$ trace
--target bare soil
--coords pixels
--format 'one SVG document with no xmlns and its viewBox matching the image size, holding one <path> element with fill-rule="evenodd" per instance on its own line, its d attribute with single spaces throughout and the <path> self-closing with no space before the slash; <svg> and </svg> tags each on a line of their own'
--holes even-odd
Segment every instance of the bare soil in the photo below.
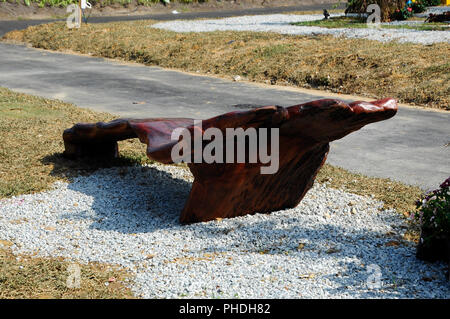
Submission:
<svg viewBox="0 0 450 319">
<path fill-rule="evenodd" d="M 152 4 L 148 6 L 138 5 L 136 0 L 133 0 L 131 4 L 121 5 L 123 4 L 114 4 L 106 6 L 102 6 L 99 4 L 94 5 L 91 11 L 91 16 L 109 16 L 132 15 L 142 15 L 170 13 L 175 10 L 181 13 L 186 12 L 201 12 L 227 10 L 238 10 L 256 8 L 265 8 L 274 7 L 325 4 L 337 3 L 337 0 L 243 0 L 210 0 L 206 2 L 183 3 L 175 2 L 165 6 L 161 3 Z M 66 8 L 52 7 L 39 8 L 37 3 L 32 3 L 29 7 L 23 4 L 4 2 L 0 2 L 0 20 L 35 19 L 64 18 L 67 15 Z"/>
</svg>

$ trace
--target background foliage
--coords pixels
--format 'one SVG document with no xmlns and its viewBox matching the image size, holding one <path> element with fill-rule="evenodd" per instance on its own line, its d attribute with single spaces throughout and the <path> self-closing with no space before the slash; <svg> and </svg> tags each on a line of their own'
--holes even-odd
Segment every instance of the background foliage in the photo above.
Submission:
<svg viewBox="0 0 450 319">
<path fill-rule="evenodd" d="M 405 7 L 406 0 L 349 0 L 347 8 L 348 12 L 357 13 L 365 13 L 369 4 L 378 4 L 381 9 L 381 22 L 389 21 L 390 17 L 396 10 L 400 10 Z"/>
</svg>

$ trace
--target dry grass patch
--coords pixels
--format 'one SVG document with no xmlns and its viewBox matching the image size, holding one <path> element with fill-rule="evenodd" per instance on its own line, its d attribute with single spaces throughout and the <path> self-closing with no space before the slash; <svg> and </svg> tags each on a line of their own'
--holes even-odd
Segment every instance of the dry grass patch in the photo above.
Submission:
<svg viewBox="0 0 450 319">
<path fill-rule="evenodd" d="M 348 39 L 329 36 L 290 36 L 273 33 L 238 32 L 178 33 L 150 28 L 151 20 L 113 23 L 84 25 L 81 29 L 69 29 L 62 23 L 34 26 L 22 31 L 14 31 L 5 35 L 5 39 L 30 43 L 35 47 L 54 50 L 69 50 L 92 55 L 120 59 L 158 66 L 229 77 L 239 75 L 249 80 L 259 82 L 330 90 L 337 93 L 356 94 L 377 98 L 390 96 L 398 98 L 401 102 L 450 110 L 450 44 L 444 43 L 430 45 L 390 42 L 384 43 L 362 39 Z"/>
<path fill-rule="evenodd" d="M 384 209 L 390 209 L 394 208 L 398 212 L 405 216 L 409 216 L 409 212 L 415 210 L 415 200 L 418 199 L 422 192 L 420 188 L 403 184 L 389 179 L 369 177 L 361 174 L 353 173 L 341 168 L 325 164 L 318 174 L 316 180 L 321 183 L 325 183 L 328 187 L 340 189 L 344 190 L 348 192 L 364 196 L 372 196 L 376 199 L 384 202 Z"/>
<path fill-rule="evenodd" d="M 62 134 L 63 130 L 80 121 L 91 122 L 114 119 L 112 115 L 104 113 L 97 113 L 55 100 L 51 100 L 13 92 L 0 87 L 0 198 L 39 191 L 48 189 L 55 180 L 67 180 L 74 176 L 91 172 L 98 168 L 116 165 L 127 165 L 146 162 L 145 147 L 138 141 L 132 140 L 121 143 L 122 153 L 121 157 L 111 162 L 103 162 L 71 161 L 63 158 L 61 154 L 64 149 Z M 130 290 L 123 285 L 123 280 L 127 278 L 126 272 L 111 266 L 99 264 L 79 265 L 81 269 L 81 287 L 77 289 L 68 289 L 66 283 L 68 275 L 67 268 L 70 263 L 60 258 L 34 258 L 23 256 L 14 256 L 8 247 L 14 243 L 0 240 L 0 298 L 132 298 Z M 107 286 L 105 284 L 111 277 L 115 280 Z"/>
<path fill-rule="evenodd" d="M 383 209 L 394 209 L 404 217 L 408 219 L 409 228 L 403 237 L 404 240 L 411 241 L 418 243 L 420 236 L 420 230 L 419 226 L 408 218 L 411 212 L 416 210 L 415 202 L 423 192 L 419 187 L 411 186 L 390 179 L 369 177 L 364 175 L 350 172 L 342 168 L 333 166 L 326 163 L 319 172 L 316 179 L 318 182 L 326 184 L 328 187 L 340 189 L 352 193 L 364 196 L 370 196 L 384 203 Z"/>
<path fill-rule="evenodd" d="M 75 175 L 88 173 L 100 167 L 119 166 L 145 162 L 149 161 L 145 154 L 145 146 L 136 139 L 120 142 L 121 156 L 116 160 L 107 162 L 75 161 L 64 159 L 61 155 L 64 149 L 62 134 L 63 130 L 72 126 L 78 122 L 89 122 L 106 121 L 114 119 L 114 115 L 103 113 L 98 113 L 77 107 L 71 104 L 61 102 L 13 92 L 0 87 L 0 198 L 27 193 L 31 193 L 48 189 L 55 180 L 60 179 L 66 180 Z"/>
<path fill-rule="evenodd" d="M 129 277 L 126 272 L 118 268 L 103 264 L 91 263 L 89 265 L 77 264 L 80 269 L 80 288 L 68 288 L 67 281 L 71 275 L 69 267 L 72 263 L 61 258 L 38 258 L 26 256 L 17 256 L 13 254 L 9 248 L 5 248 L 0 240 L 0 299 L 21 299 L 38 298 L 42 299 L 81 298 L 85 299 L 116 298 L 125 299 L 134 298 L 132 292 L 123 284 Z"/>
</svg>

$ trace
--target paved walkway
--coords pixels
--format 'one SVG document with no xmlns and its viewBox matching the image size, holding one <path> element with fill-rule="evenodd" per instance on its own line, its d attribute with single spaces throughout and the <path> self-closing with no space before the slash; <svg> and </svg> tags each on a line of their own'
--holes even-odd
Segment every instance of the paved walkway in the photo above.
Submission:
<svg viewBox="0 0 450 319">
<path fill-rule="evenodd" d="M 71 102 L 81 107 L 86 107 L 100 111 L 105 111 L 128 117 L 183 117 L 206 118 L 249 105 L 267 105 L 276 104 L 286 106 L 297 104 L 311 100 L 331 97 L 324 92 L 278 88 L 194 75 L 153 67 L 138 65 L 122 64 L 98 58 L 49 52 L 10 44 L 0 43 L 0 86 L 18 91 Z M 450 147 L 443 146 L 450 141 L 450 113 L 401 107 L 397 115 L 392 119 L 370 125 L 332 144 L 328 162 L 370 176 L 388 177 L 410 184 L 419 185 L 424 188 L 433 188 L 450 175 Z M 350 100 L 343 95 L 342 100 Z"/>
</svg>

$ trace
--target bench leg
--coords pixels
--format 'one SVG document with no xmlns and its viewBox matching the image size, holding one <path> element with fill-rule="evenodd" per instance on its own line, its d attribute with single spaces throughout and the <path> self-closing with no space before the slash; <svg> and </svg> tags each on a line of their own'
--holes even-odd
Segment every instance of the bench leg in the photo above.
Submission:
<svg viewBox="0 0 450 319">
<path fill-rule="evenodd" d="M 100 122 L 91 124 L 89 123 L 81 123 L 77 124 L 71 128 L 64 131 L 63 136 L 65 148 L 63 155 L 68 158 L 78 158 L 82 157 L 99 158 L 105 159 L 118 157 L 119 153 L 117 141 L 137 137 L 136 133 L 132 129 L 129 124 L 129 121 L 125 119 L 120 119 L 106 123 Z"/>
<path fill-rule="evenodd" d="M 260 170 L 261 165 L 251 164 L 188 164 L 195 178 L 189 197 L 180 217 L 180 222 L 189 223 L 213 220 L 217 218 L 228 218 L 255 213 L 265 213 L 297 206 L 306 193 L 312 186 L 317 173 L 324 163 L 329 149 L 329 143 L 320 145 L 305 152 L 301 147 L 291 143 L 286 143 L 284 150 L 280 148 L 280 165 L 277 173 L 270 175 L 261 175 Z"/>
</svg>

